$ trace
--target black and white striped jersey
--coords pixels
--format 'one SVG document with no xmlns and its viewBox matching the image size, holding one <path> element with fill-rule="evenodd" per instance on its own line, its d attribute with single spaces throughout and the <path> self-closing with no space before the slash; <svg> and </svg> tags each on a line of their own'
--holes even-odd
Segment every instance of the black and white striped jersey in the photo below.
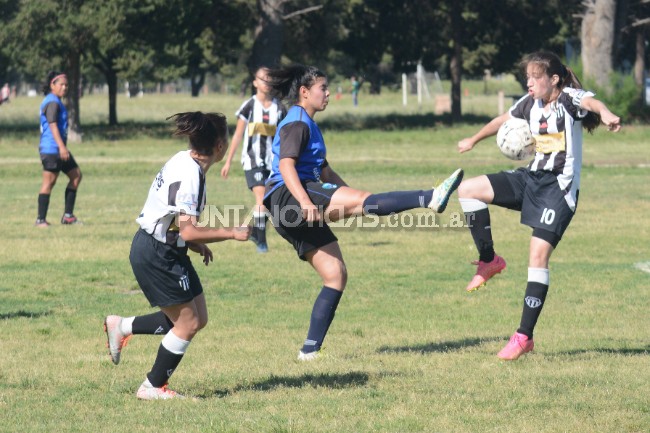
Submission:
<svg viewBox="0 0 650 433">
<path fill-rule="evenodd" d="M 567 202 L 571 208 L 575 209 L 576 196 L 580 185 L 580 176 L 582 161 L 582 147 L 583 141 L 582 120 L 589 112 L 581 108 L 580 103 L 583 97 L 593 97 L 594 93 L 580 89 L 564 88 L 557 100 L 545 109 L 543 101 L 534 99 L 529 95 L 522 97 L 510 109 L 510 116 L 524 119 L 528 121 L 533 135 L 536 141 L 536 151 L 535 156 L 528 167 L 532 172 L 541 170 L 553 172 L 557 177 L 560 188 L 568 193 Z"/>
<path fill-rule="evenodd" d="M 277 124 L 283 119 L 286 114 L 286 108 L 274 98 L 269 108 L 264 108 L 263 104 L 254 95 L 243 103 L 239 109 L 235 114 L 237 118 L 246 122 L 246 127 L 244 131 L 241 160 L 242 165 L 244 170 L 250 170 L 256 168 L 263 168 L 270 169 L 273 157 L 271 150 L 272 144 L 276 129 Z"/>
<path fill-rule="evenodd" d="M 136 221 L 142 229 L 159 241 L 171 245 L 184 248 L 185 242 L 179 235 L 176 217 L 182 213 L 198 217 L 204 208 L 206 200 L 205 181 L 205 176 L 200 166 L 190 155 L 190 149 L 176 154 L 166 163 L 157 175 L 152 184 L 143 209 Z"/>
</svg>

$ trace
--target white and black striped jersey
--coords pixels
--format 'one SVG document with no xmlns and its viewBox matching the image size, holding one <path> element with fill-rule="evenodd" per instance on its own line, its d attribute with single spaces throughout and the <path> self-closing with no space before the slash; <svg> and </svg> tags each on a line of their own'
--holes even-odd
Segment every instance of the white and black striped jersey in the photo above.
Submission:
<svg viewBox="0 0 650 433">
<path fill-rule="evenodd" d="M 179 152 L 167 161 L 154 180 L 149 191 L 148 196 L 143 209 L 136 221 L 142 229 L 159 241 L 171 245 L 184 248 L 185 242 L 179 235 L 175 219 L 181 212 L 198 217 L 204 208 L 206 200 L 205 183 L 205 177 L 203 171 L 199 165 L 190 155 L 190 150 Z"/>
<path fill-rule="evenodd" d="M 286 114 L 286 108 L 274 98 L 269 108 L 265 108 L 255 95 L 243 103 L 239 109 L 235 114 L 237 118 L 246 122 L 243 139 L 241 162 L 244 170 L 250 170 L 256 168 L 263 168 L 270 169 L 273 157 L 271 150 L 272 144 L 276 129 L 277 124 L 283 119 Z"/>
<path fill-rule="evenodd" d="M 545 110 L 543 101 L 534 99 L 529 95 L 522 97 L 510 109 L 510 116 L 527 120 L 536 142 L 536 151 L 535 156 L 528 167 L 532 172 L 541 170 L 553 172 L 557 177 L 561 189 L 569 194 L 567 202 L 571 208 L 575 209 L 576 195 L 580 185 L 580 176 L 582 161 L 582 147 L 583 141 L 582 120 L 589 112 L 579 107 L 583 97 L 593 97 L 594 93 L 580 89 L 565 88 L 554 102 Z"/>
</svg>

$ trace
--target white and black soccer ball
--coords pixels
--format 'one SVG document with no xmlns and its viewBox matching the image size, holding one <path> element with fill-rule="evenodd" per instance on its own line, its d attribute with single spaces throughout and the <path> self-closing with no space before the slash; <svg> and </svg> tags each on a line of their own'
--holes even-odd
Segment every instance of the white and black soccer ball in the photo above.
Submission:
<svg viewBox="0 0 650 433">
<path fill-rule="evenodd" d="M 496 140 L 498 146 L 503 155 L 512 160 L 522 160 L 530 158 L 535 152 L 535 146 L 536 142 L 533 136 L 528 123 L 525 119 L 511 118 L 502 124 L 497 133 Z"/>
</svg>

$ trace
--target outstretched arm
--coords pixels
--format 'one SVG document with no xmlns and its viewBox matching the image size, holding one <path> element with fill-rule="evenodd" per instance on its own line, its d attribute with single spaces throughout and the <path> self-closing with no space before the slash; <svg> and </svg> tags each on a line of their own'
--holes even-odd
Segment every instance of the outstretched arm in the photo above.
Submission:
<svg viewBox="0 0 650 433">
<path fill-rule="evenodd" d="M 621 122 L 620 118 L 611 112 L 606 106 L 603 102 L 593 97 L 586 97 L 581 99 L 581 108 L 582 108 L 600 115 L 602 123 L 607 126 L 609 131 L 618 132 L 621 128 Z"/>
<path fill-rule="evenodd" d="M 194 243 L 206 243 L 219 242 L 231 239 L 242 241 L 247 241 L 252 229 L 247 226 L 243 227 L 223 228 L 218 228 L 202 227 L 197 225 L 197 217 L 185 214 L 181 214 L 178 218 L 179 233 L 185 242 Z"/>
<path fill-rule="evenodd" d="M 471 137 L 463 139 L 458 142 L 458 149 L 460 153 L 463 153 L 469 151 L 480 141 L 496 134 L 503 123 L 511 117 L 508 111 L 493 119 L 479 130 L 476 134 Z"/>
</svg>

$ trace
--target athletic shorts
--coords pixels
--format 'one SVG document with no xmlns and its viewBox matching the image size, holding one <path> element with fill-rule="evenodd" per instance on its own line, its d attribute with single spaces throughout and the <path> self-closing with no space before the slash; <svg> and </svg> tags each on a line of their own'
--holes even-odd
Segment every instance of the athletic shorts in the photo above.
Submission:
<svg viewBox="0 0 650 433">
<path fill-rule="evenodd" d="M 180 248 L 162 243 L 141 229 L 134 236 L 129 257 L 134 274 L 141 289 L 152 307 L 164 307 L 182 304 L 189 302 L 202 293 L 203 289 L 199 278 L 187 254 L 187 247 Z"/>
<path fill-rule="evenodd" d="M 64 161 L 61 159 L 59 154 L 45 154 L 41 153 L 40 155 L 42 164 L 43 166 L 43 170 L 55 173 L 62 172 L 67 173 L 76 168 L 79 168 L 72 154 L 70 152 L 68 161 Z"/>
<path fill-rule="evenodd" d="M 555 174 L 547 171 L 532 171 L 523 167 L 516 170 L 487 175 L 494 192 L 494 198 L 492 204 L 521 212 L 521 223 L 536 229 L 546 230 L 555 234 L 559 240 L 568 227 L 575 213 L 569 206 L 565 197 L 570 192 L 561 190 Z"/>
<path fill-rule="evenodd" d="M 251 189 L 257 186 L 265 186 L 265 183 L 268 178 L 270 174 L 270 171 L 264 168 L 259 167 L 244 171 L 247 183 L 248 188 Z"/>
<path fill-rule="evenodd" d="M 338 240 L 326 222 L 322 220 L 313 224 L 309 224 L 302 219 L 301 206 L 284 184 L 264 199 L 264 204 L 271 214 L 271 219 L 276 230 L 283 238 L 293 245 L 300 259 L 305 260 L 305 253 L 320 248 Z M 313 181 L 303 181 L 302 184 L 313 203 L 322 211 L 329 206 L 333 194 L 338 190 L 339 186 L 332 184 Z"/>
</svg>

